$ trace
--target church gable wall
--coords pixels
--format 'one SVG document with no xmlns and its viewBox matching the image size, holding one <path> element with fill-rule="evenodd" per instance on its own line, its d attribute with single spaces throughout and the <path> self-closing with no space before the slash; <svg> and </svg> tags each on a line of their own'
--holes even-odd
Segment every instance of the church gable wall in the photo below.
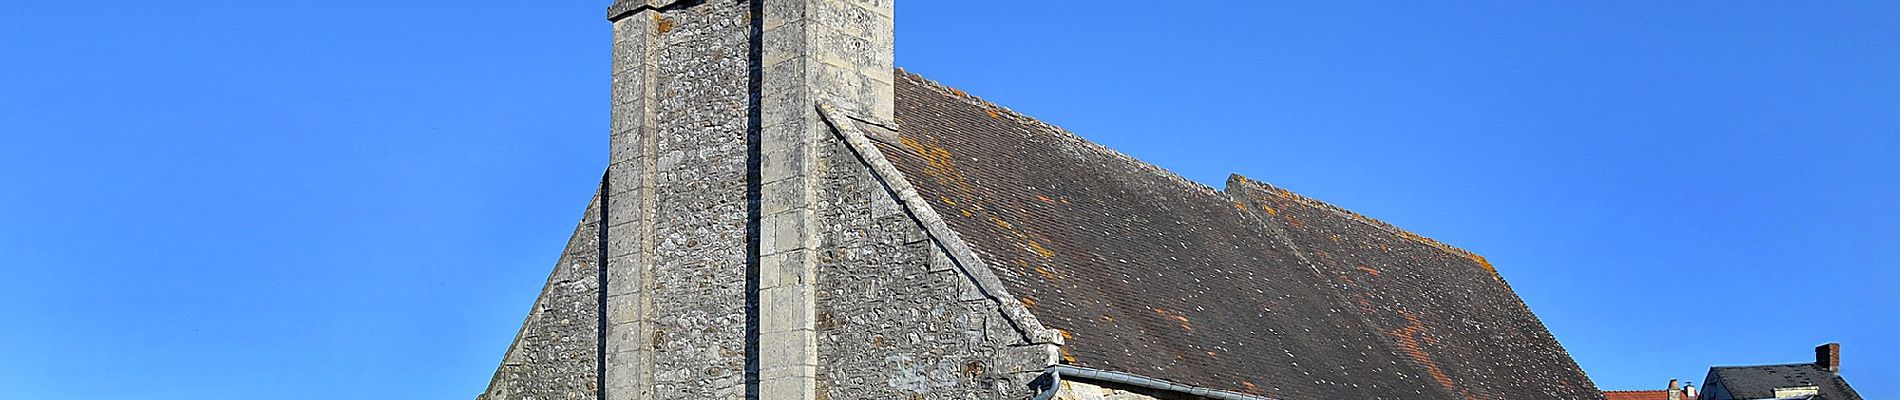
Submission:
<svg viewBox="0 0 1900 400">
<path fill-rule="evenodd" d="M 833 139 L 824 152 L 820 189 L 825 193 L 818 208 L 818 238 L 824 251 L 818 255 L 816 324 L 818 330 L 819 390 L 831 399 L 974 398 L 994 399 L 1027 398 L 1035 393 L 1027 385 L 1044 366 L 1043 346 L 1026 346 L 1024 336 L 1006 320 L 995 299 L 987 298 L 895 198 L 894 194 L 843 144 Z"/>
</svg>

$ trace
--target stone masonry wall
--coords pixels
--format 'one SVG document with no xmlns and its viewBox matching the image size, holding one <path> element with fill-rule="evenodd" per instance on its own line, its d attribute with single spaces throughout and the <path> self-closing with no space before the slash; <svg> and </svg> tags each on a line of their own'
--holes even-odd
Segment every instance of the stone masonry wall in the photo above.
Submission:
<svg viewBox="0 0 1900 400">
<path fill-rule="evenodd" d="M 983 296 L 893 196 L 843 144 L 832 138 L 824 147 L 818 213 L 821 249 L 817 272 L 818 388 L 822 399 L 993 399 L 1026 398 L 1034 394 L 1027 385 L 1034 375 L 1015 372 L 1043 368 L 1032 359 L 1012 358 L 1010 350 L 1025 341 L 1004 319 L 994 300 Z"/>
<path fill-rule="evenodd" d="M 616 20 L 615 100 L 611 208 L 609 299 L 610 314 L 608 399 L 729 399 L 745 397 L 748 341 L 748 174 L 751 91 L 749 57 L 752 52 L 750 2 L 704 1 L 644 11 Z"/>
<path fill-rule="evenodd" d="M 757 0 L 758 85 L 759 212 L 756 224 L 763 233 L 758 249 L 759 281 L 758 369 L 759 395 L 763 398 L 794 400 L 822 400 L 828 395 L 820 388 L 816 285 L 821 255 L 832 252 L 819 236 L 826 224 L 819 218 L 821 203 L 829 200 L 823 190 L 823 153 L 832 133 L 819 119 L 817 106 L 824 105 L 859 117 L 890 121 L 892 64 L 892 5 L 890 0 Z"/>
<path fill-rule="evenodd" d="M 746 342 L 747 251 L 746 246 L 747 201 L 745 188 L 748 153 L 746 146 L 748 75 L 745 59 L 750 41 L 743 21 L 750 9 L 743 2 L 715 1 L 675 12 L 663 13 L 658 22 L 662 40 L 656 90 L 658 124 L 657 171 L 653 184 L 655 204 L 651 282 L 653 365 L 655 399 L 729 399 L 743 396 Z"/>
<path fill-rule="evenodd" d="M 589 203 L 584 217 L 570 239 L 517 337 L 506 353 L 488 388 L 478 399 L 500 399 L 533 398 L 545 400 L 595 399 L 598 312 L 597 245 L 599 203 L 597 198 Z"/>
</svg>

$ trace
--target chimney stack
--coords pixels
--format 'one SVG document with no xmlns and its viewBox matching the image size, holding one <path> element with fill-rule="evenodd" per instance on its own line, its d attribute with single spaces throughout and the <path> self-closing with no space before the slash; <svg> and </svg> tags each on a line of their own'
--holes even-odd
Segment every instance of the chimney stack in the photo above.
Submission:
<svg viewBox="0 0 1900 400">
<path fill-rule="evenodd" d="M 1833 372 L 1840 372 L 1840 347 L 1839 343 L 1827 343 L 1816 348 L 1816 364 L 1821 367 Z"/>
<path fill-rule="evenodd" d="M 1693 400 L 1698 398 L 1699 394 L 1695 386 L 1691 383 L 1686 384 L 1683 391 L 1685 398 L 1688 399 Z"/>
<path fill-rule="evenodd" d="M 598 381 L 602 400 L 669 398 L 731 398 L 736 390 L 754 399 L 821 400 L 816 314 L 819 255 L 834 249 L 820 240 L 821 196 L 836 196 L 823 187 L 834 134 L 818 113 L 821 105 L 841 116 L 894 127 L 893 0 L 615 0 L 606 13 L 613 28 L 609 125 L 609 167 L 602 190 L 602 327 Z M 744 325 L 721 318 L 673 318 L 687 313 L 743 317 Z M 732 289 L 700 290 L 695 285 Z"/>
<path fill-rule="evenodd" d="M 1682 394 L 1681 388 L 1678 379 L 1671 379 L 1669 382 L 1667 392 L 1669 400 L 1684 400 Z"/>
</svg>

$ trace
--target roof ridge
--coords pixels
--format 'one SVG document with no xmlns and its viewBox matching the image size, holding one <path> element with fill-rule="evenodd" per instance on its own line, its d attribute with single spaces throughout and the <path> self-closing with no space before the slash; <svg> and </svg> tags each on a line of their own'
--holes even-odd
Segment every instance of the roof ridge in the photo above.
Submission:
<svg viewBox="0 0 1900 400">
<path fill-rule="evenodd" d="M 1233 174 L 1231 178 L 1240 182 L 1257 186 L 1283 195 L 1290 199 L 1302 204 L 1328 210 L 1354 220 L 1428 245 L 1450 253 L 1470 259 L 1495 275 L 1498 273 L 1487 259 L 1481 255 L 1396 226 L 1387 222 L 1314 198 L 1238 174 Z"/>
<path fill-rule="evenodd" d="M 1818 365 L 1812 362 L 1803 362 L 1799 363 L 1766 364 L 1752 365 L 1739 365 L 1715 366 L 1709 367 L 1712 369 L 1722 368 L 1731 369 L 1750 368 L 1769 367 L 1809 366 L 1814 366 L 1818 368 Z"/>
<path fill-rule="evenodd" d="M 1156 174 L 1175 182 L 1210 195 L 1217 195 L 1223 192 L 1208 185 L 1188 179 L 1172 171 L 1142 160 L 1101 144 L 1089 140 L 1071 131 L 1056 125 L 1048 123 L 1009 108 L 984 99 L 902 68 L 896 68 L 897 75 L 905 79 L 909 79 L 941 93 L 989 110 L 997 112 L 998 116 L 1006 116 L 1016 122 L 1057 133 L 1059 137 L 1118 159 L 1131 162 L 1139 168 Z"/>
</svg>

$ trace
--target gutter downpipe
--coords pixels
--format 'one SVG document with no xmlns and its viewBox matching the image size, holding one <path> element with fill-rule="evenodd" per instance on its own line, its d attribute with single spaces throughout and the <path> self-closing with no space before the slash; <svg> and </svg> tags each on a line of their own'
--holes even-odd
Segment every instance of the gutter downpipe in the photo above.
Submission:
<svg viewBox="0 0 1900 400">
<path fill-rule="evenodd" d="M 1179 384 L 1163 380 L 1120 372 L 1100 370 L 1060 364 L 1050 366 L 1046 370 L 1051 379 L 1051 387 L 1037 396 L 1034 400 L 1046 400 L 1053 397 L 1059 391 L 1061 378 L 1065 375 L 1077 378 L 1115 383 L 1150 389 L 1187 394 L 1215 400 L 1275 400 L 1270 398 L 1208 388 Z"/>
<path fill-rule="evenodd" d="M 1061 390 L 1061 373 L 1053 369 L 1048 369 L 1044 376 L 1048 381 L 1049 386 L 1043 391 L 1031 399 L 1033 400 L 1050 400 L 1057 396 Z"/>
</svg>

